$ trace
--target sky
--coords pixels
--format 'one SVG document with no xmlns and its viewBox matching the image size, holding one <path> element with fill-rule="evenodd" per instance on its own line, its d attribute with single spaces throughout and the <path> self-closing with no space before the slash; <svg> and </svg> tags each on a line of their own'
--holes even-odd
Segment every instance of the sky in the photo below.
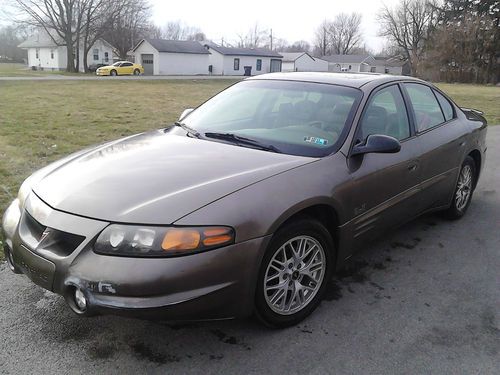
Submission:
<svg viewBox="0 0 500 375">
<path fill-rule="evenodd" d="M 178 1 L 156 0 L 150 0 L 153 5 L 153 20 L 159 26 L 164 25 L 168 22 L 179 20 L 187 25 L 199 27 L 206 35 L 216 43 L 220 43 L 221 39 L 237 42 L 239 33 L 245 35 L 251 27 L 257 23 L 260 29 L 272 29 L 274 37 L 286 39 L 290 43 L 300 40 L 305 40 L 313 44 L 314 40 L 314 31 L 324 19 L 333 19 L 335 15 L 342 12 L 346 13 L 357 12 L 362 13 L 362 22 L 361 27 L 366 47 L 378 53 L 384 47 L 385 39 L 377 36 L 378 30 L 376 15 L 384 3 L 390 7 L 396 4 L 400 0 L 332 0 L 328 1 L 322 0 L 211 0 L 182 0 Z"/>
</svg>

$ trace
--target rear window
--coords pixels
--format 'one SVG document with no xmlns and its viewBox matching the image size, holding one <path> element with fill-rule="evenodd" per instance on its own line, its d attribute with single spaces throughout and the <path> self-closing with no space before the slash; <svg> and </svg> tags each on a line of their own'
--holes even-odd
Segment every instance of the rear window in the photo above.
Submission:
<svg viewBox="0 0 500 375">
<path fill-rule="evenodd" d="M 452 106 L 448 100 L 441 94 L 437 91 L 433 90 L 438 100 L 444 115 L 446 121 L 447 121 L 451 120 L 454 116 L 454 111 Z"/>
</svg>

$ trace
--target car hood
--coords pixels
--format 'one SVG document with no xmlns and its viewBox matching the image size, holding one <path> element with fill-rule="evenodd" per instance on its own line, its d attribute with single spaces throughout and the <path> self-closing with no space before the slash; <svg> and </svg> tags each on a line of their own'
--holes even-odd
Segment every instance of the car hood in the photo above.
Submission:
<svg viewBox="0 0 500 375">
<path fill-rule="evenodd" d="M 108 69 L 108 70 L 113 68 L 117 68 L 115 66 L 111 66 L 109 65 L 107 66 L 103 66 L 98 68 L 98 70 L 101 69 Z"/>
<path fill-rule="evenodd" d="M 33 192 L 54 209 L 86 217 L 115 222 L 149 224 L 170 224 L 199 208 L 249 185 L 296 167 L 312 162 L 318 159 L 269 152 L 222 143 L 169 134 L 160 130 L 134 136 L 84 152 L 59 163 L 33 185 Z"/>
</svg>

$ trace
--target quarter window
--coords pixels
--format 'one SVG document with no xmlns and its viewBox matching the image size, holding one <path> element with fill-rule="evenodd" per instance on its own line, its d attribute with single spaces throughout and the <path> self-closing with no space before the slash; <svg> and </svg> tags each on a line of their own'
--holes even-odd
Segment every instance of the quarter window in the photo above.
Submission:
<svg viewBox="0 0 500 375">
<path fill-rule="evenodd" d="M 441 94 L 437 91 L 433 90 L 438 100 L 444 115 L 446 121 L 448 121 L 454 118 L 454 111 L 452 106 L 448 100 Z"/>
<path fill-rule="evenodd" d="M 235 58 L 234 61 L 234 67 L 233 67 L 235 71 L 239 70 L 240 66 L 240 60 L 239 58 Z"/>
<path fill-rule="evenodd" d="M 376 134 L 381 135 L 386 135 L 402 140 L 409 137 L 410 132 L 408 116 L 401 92 L 397 85 L 392 85 L 379 91 L 374 94 L 366 108 L 361 121 L 359 140 L 364 141 L 370 135 Z"/>
<path fill-rule="evenodd" d="M 257 59 L 256 65 L 256 69 L 257 71 L 261 71 L 262 69 L 262 61 L 261 59 Z"/>
<path fill-rule="evenodd" d="M 419 84 L 408 83 L 404 84 L 407 91 L 415 113 L 416 124 L 416 128 L 419 133 L 442 123 L 445 121 L 443 113 L 437 100 L 432 91 L 429 87 Z"/>
</svg>

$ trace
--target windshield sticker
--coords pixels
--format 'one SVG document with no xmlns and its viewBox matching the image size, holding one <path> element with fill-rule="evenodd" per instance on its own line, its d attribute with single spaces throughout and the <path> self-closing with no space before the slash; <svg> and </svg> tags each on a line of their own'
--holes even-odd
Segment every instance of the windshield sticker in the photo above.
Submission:
<svg viewBox="0 0 500 375">
<path fill-rule="evenodd" d="M 304 137 L 304 141 L 309 143 L 313 143 L 319 145 L 325 146 L 328 144 L 328 140 L 326 139 L 314 137 Z"/>
</svg>

